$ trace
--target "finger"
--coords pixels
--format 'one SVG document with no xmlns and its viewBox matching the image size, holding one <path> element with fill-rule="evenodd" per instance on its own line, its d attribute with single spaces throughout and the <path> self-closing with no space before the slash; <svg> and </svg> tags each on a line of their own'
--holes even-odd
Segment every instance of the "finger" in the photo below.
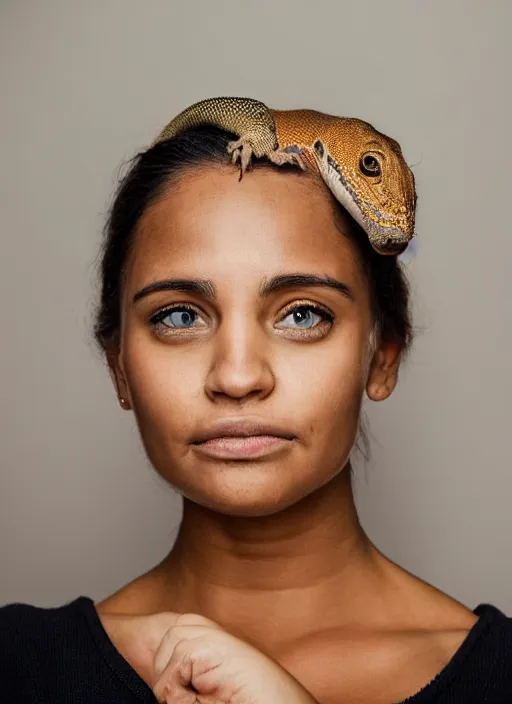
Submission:
<svg viewBox="0 0 512 704">
<path fill-rule="evenodd" d="M 189 625 L 185 626 L 173 626 L 167 629 L 160 642 L 154 656 L 153 663 L 153 667 L 156 678 L 164 671 L 174 654 L 174 650 L 182 641 L 195 639 L 208 633 L 212 633 L 212 629 L 201 625 Z"/>
<path fill-rule="evenodd" d="M 168 631 L 179 624 L 183 626 L 202 626 L 218 631 L 224 630 L 217 623 L 197 614 L 189 613 L 164 612 L 147 616 L 132 617 L 126 626 L 127 631 L 130 635 L 130 640 L 139 644 L 137 649 L 140 653 L 140 658 L 148 662 L 148 666 L 153 666 L 154 660 Z M 162 667 L 166 664 L 172 653 L 169 653 L 168 657 Z M 128 621 L 124 617 L 124 622 Z"/>
<path fill-rule="evenodd" d="M 217 701 L 219 695 L 226 695 L 220 701 L 230 701 L 228 692 L 224 693 L 222 683 L 222 667 L 224 659 L 222 653 L 204 642 L 204 638 L 181 640 L 176 644 L 170 661 L 162 672 L 153 688 L 155 696 L 159 702 L 168 702 L 184 704 L 209 703 Z"/>
<path fill-rule="evenodd" d="M 188 687 L 187 676 L 187 659 L 182 651 L 184 650 L 183 644 L 187 642 L 183 640 L 175 643 L 173 649 L 171 657 L 157 674 L 157 677 L 152 688 L 157 701 L 164 703 L 175 701 L 181 704 L 195 704 L 197 699 L 196 694 L 192 689 Z M 183 665 L 184 677 L 180 672 L 179 664 Z M 182 656 L 178 659 L 178 653 Z"/>
<path fill-rule="evenodd" d="M 230 638 L 229 634 L 212 621 L 196 614 L 182 614 L 177 620 L 175 625 L 167 629 L 154 653 L 153 662 L 154 673 L 158 675 L 162 672 L 171 658 L 175 647 L 178 642 L 187 638 L 198 638 L 201 636 L 208 636 L 210 642 Z M 212 622 L 213 626 L 209 625 Z"/>
</svg>

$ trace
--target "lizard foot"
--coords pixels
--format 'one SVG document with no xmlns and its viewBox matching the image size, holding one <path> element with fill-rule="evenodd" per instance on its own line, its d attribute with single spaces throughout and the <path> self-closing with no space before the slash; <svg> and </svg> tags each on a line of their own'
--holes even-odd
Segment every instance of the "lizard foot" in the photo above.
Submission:
<svg viewBox="0 0 512 704">
<path fill-rule="evenodd" d="M 236 141 L 229 142 L 227 146 L 227 151 L 232 157 L 232 162 L 235 164 L 240 161 L 240 180 L 250 163 L 253 152 L 252 146 L 243 139 L 240 139 Z"/>
<path fill-rule="evenodd" d="M 268 153 L 267 155 L 271 162 L 278 165 L 289 164 L 296 164 L 303 170 L 307 169 L 305 164 L 298 153 L 294 152 L 288 152 L 281 150 L 277 149 Z"/>
</svg>

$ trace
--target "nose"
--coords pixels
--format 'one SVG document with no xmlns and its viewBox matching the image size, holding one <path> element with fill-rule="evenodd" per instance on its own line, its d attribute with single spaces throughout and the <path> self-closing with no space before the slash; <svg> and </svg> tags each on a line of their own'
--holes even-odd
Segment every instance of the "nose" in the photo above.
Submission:
<svg viewBox="0 0 512 704">
<path fill-rule="evenodd" d="M 274 388 L 275 381 L 270 362 L 270 345 L 266 334 L 256 322 L 249 323 L 246 316 L 239 315 L 223 320 L 215 336 L 210 366 L 205 383 L 205 391 L 209 398 L 215 402 L 230 399 L 240 402 L 258 398 L 262 399 L 268 396 Z"/>
</svg>

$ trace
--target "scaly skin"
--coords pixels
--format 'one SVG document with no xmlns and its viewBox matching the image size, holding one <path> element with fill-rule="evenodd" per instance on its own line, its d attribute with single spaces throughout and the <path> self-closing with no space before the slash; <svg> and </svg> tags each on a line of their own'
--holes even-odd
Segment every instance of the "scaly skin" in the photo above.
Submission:
<svg viewBox="0 0 512 704">
<path fill-rule="evenodd" d="M 414 235 L 416 200 L 414 176 L 404 160 L 399 144 L 394 140 L 379 132 L 371 124 L 355 118 L 337 117 L 311 110 L 296 110 L 282 111 L 270 109 L 259 101 L 247 98 L 225 97 L 203 100 L 184 110 L 163 129 L 153 144 L 172 138 L 187 128 L 205 124 L 213 125 L 237 135 L 239 139 L 228 144 L 228 151 L 235 163 L 240 162 L 241 176 L 249 166 L 252 155 L 257 158 L 266 157 L 275 164 L 294 163 L 303 168 L 310 168 L 319 173 L 335 197 L 349 212 L 365 231 L 373 248 L 381 254 L 396 255 L 403 251 Z"/>
</svg>

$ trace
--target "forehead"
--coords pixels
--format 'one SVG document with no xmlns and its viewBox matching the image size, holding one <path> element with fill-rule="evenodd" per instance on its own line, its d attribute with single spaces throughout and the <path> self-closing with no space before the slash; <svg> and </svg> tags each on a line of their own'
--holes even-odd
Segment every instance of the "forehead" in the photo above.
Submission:
<svg viewBox="0 0 512 704">
<path fill-rule="evenodd" d="M 262 278 L 285 272 L 308 272 L 340 278 L 355 287 L 365 286 L 355 247 L 343 233 L 344 222 L 336 226 L 331 198 L 322 184 L 303 174 L 258 167 L 245 173 L 240 182 L 237 170 L 229 166 L 201 167 L 177 177 L 159 198 L 150 205 L 140 219 L 127 269 L 129 288 L 145 285 L 150 281 L 172 275 L 217 279 L 217 284 L 242 282 L 259 284 Z M 345 228 L 351 227 L 348 215 Z"/>
</svg>

